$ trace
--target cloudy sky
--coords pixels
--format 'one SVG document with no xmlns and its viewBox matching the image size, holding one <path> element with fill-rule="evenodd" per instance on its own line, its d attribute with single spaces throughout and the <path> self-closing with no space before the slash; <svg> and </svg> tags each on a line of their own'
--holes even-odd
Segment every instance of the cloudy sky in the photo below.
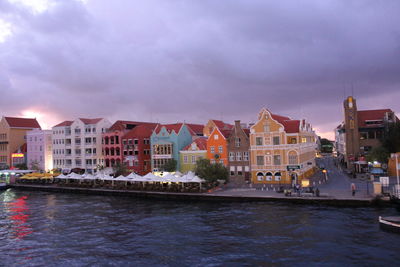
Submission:
<svg viewBox="0 0 400 267">
<path fill-rule="evenodd" d="M 320 135 L 332 137 L 332 129 L 342 121 L 342 100 L 353 91 L 360 109 L 390 108 L 400 113 L 400 1 L 351 0 L 279 1 L 255 0 L 123 0 L 0 0 L 0 115 L 37 117 L 44 127 L 50 127 L 62 120 L 80 117 L 106 117 L 111 120 L 126 119 L 162 122 L 175 122 L 180 121 L 204 123 L 211 118 L 232 122 L 237 119 L 247 122 L 255 121 L 259 110 L 264 106 L 276 113 L 310 120 Z"/>
</svg>

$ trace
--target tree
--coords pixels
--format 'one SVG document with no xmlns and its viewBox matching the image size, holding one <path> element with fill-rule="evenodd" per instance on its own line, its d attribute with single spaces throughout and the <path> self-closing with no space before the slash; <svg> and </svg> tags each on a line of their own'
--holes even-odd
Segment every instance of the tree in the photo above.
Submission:
<svg viewBox="0 0 400 267">
<path fill-rule="evenodd" d="M 400 123 L 398 122 L 394 124 L 393 124 L 388 127 L 388 130 L 385 135 L 382 141 L 382 144 L 384 148 L 389 152 L 387 153 L 393 153 L 400 152 Z"/>
<path fill-rule="evenodd" d="M 324 153 L 332 153 L 333 149 L 333 145 L 332 142 L 325 138 L 323 138 L 320 140 L 321 146 L 321 152 Z"/>
<path fill-rule="evenodd" d="M 162 169 L 164 171 L 171 172 L 175 172 L 177 168 L 177 161 L 174 159 L 172 159 L 168 161 L 162 166 L 161 170 Z"/>
<path fill-rule="evenodd" d="M 121 175 L 125 176 L 129 174 L 129 171 L 126 165 L 126 164 L 118 162 L 113 166 L 114 177 L 117 177 Z"/>
<path fill-rule="evenodd" d="M 382 147 L 378 147 L 374 148 L 368 153 L 366 157 L 367 161 L 372 162 L 376 161 L 382 163 L 387 163 L 390 154 L 386 148 Z"/>
<path fill-rule="evenodd" d="M 196 163 L 195 173 L 200 177 L 204 179 L 208 182 L 214 183 L 218 181 L 216 180 L 221 180 L 228 181 L 229 175 L 228 169 L 223 165 L 219 163 L 211 164 L 209 159 L 198 159 Z"/>
</svg>

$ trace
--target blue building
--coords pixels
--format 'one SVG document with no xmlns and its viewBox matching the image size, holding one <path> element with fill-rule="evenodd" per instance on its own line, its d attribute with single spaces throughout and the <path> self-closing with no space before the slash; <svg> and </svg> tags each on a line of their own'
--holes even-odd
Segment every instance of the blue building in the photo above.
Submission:
<svg viewBox="0 0 400 267">
<path fill-rule="evenodd" d="M 180 123 L 172 124 L 158 125 L 154 130 L 152 134 L 150 139 L 151 145 L 151 164 L 153 171 L 162 170 L 163 166 L 170 160 L 175 159 L 177 163 L 177 170 L 181 169 L 180 168 L 179 151 L 188 145 L 192 143 L 192 141 L 198 137 L 203 135 L 203 125 Z"/>
</svg>

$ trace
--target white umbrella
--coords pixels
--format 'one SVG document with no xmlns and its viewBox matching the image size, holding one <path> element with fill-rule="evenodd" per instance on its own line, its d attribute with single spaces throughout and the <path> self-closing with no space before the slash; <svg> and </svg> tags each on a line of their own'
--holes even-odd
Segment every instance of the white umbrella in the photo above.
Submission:
<svg viewBox="0 0 400 267">
<path fill-rule="evenodd" d="M 82 176 L 73 172 L 71 173 L 68 175 L 67 174 L 68 179 L 81 179 L 82 177 Z"/>
<path fill-rule="evenodd" d="M 174 174 L 175 177 L 180 177 L 184 175 L 180 172 L 178 171 L 177 170 Z"/>
<path fill-rule="evenodd" d="M 91 180 L 96 179 L 94 178 L 96 177 L 91 174 L 85 174 L 84 176 L 83 174 L 83 179 L 89 179 Z"/>
</svg>

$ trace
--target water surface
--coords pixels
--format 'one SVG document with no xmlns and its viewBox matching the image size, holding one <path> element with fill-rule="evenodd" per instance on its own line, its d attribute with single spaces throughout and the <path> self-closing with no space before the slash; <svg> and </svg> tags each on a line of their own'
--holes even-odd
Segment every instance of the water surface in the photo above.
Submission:
<svg viewBox="0 0 400 267">
<path fill-rule="evenodd" d="M 383 266 L 394 265 L 400 262 L 400 235 L 380 231 L 377 221 L 378 215 L 396 215 L 395 209 L 353 208 L 341 208 L 293 205 L 278 203 L 217 203 L 152 200 L 118 197 L 20 191 L 10 189 L 0 194 L 0 241 L 1 263 L 5 266 L 195 266 L 319 266 L 323 264 L 327 266 Z"/>
</svg>

